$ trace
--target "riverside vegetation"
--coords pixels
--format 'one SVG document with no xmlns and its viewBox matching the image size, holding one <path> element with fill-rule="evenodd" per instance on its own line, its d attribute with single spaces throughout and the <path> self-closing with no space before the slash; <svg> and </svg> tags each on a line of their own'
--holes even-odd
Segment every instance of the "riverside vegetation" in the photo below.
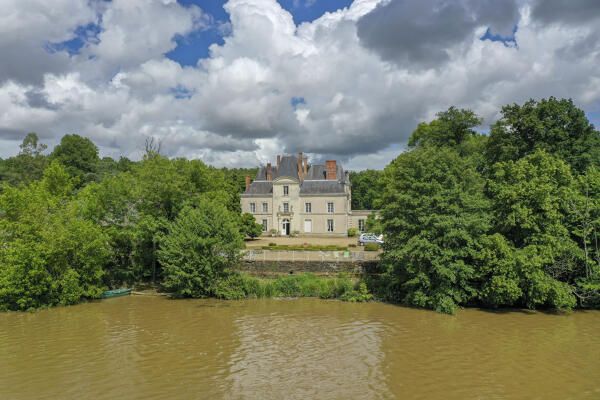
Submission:
<svg viewBox="0 0 600 400">
<path fill-rule="evenodd" d="M 97 147 L 87 138 L 67 134 L 48 156 L 34 133 L 26 137 L 17 156 L 0 161 L 0 309 L 27 310 L 97 298 L 104 289 L 150 281 L 159 283 L 174 297 L 216 297 L 228 299 L 281 296 L 311 296 L 358 301 L 370 300 L 372 292 L 378 299 L 453 313 L 458 306 L 553 308 L 600 307 L 600 250 L 596 233 L 600 227 L 600 134 L 570 100 L 548 99 L 503 107 L 501 119 L 492 125 L 488 136 L 474 131 L 481 121 L 473 112 L 452 107 L 429 123 L 420 123 L 409 140 L 408 149 L 381 171 L 364 171 L 351 174 L 354 206 L 381 209 L 381 218 L 369 220 L 369 230 L 387 235 L 378 272 L 356 283 L 346 277 L 326 278 L 306 274 L 262 281 L 236 272 L 246 236 L 255 237 L 259 229 L 249 216 L 240 214 L 239 198 L 246 174 L 254 175 L 256 170 L 210 168 L 199 160 L 169 159 L 160 154 L 160 147 L 148 139 L 143 160 L 99 158 Z"/>
</svg>

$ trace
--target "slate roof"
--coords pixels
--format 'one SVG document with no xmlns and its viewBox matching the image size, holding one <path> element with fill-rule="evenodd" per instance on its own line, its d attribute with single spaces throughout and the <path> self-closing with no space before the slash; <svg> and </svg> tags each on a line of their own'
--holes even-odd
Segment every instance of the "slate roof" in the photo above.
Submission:
<svg viewBox="0 0 600 400">
<path fill-rule="evenodd" d="M 336 167 L 336 180 L 326 180 L 326 165 L 311 165 L 311 166 L 301 185 L 300 191 L 300 195 L 339 194 L 345 194 L 344 185 L 350 183 L 348 177 L 345 173 L 341 165 L 337 162 Z M 248 190 L 243 193 L 244 196 L 271 196 L 273 192 L 273 188 L 272 181 L 267 181 L 266 166 L 261 166 L 258 171 L 254 181 L 251 184 Z M 298 157 L 291 155 L 284 155 L 281 159 L 279 170 L 275 165 L 271 170 L 272 180 L 282 177 L 290 177 L 298 180 Z"/>
</svg>

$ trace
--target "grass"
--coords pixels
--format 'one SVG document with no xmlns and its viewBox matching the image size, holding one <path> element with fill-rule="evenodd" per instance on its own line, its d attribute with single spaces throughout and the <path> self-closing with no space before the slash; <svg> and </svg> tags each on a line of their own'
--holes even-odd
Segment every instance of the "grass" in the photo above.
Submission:
<svg viewBox="0 0 600 400">
<path fill-rule="evenodd" d="M 303 251 L 348 251 L 348 246 L 330 245 L 315 245 L 311 244 L 293 245 L 279 245 L 272 243 L 267 246 L 260 247 L 264 250 L 270 250 Z"/>
<path fill-rule="evenodd" d="M 340 299 L 346 301 L 360 302 L 372 300 L 372 296 L 368 291 L 364 282 L 355 282 L 343 273 L 334 278 L 326 278 L 309 273 L 279 277 L 275 279 L 261 279 L 237 272 L 232 272 L 225 277 L 219 280 L 215 286 L 214 291 L 215 297 L 225 299 L 267 298 L 274 297 L 316 297 L 326 299 Z"/>
</svg>

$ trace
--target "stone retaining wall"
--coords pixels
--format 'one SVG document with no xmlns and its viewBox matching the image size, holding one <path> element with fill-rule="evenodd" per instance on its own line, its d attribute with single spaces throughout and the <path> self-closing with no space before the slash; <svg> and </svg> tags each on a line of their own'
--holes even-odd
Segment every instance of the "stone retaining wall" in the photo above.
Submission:
<svg viewBox="0 0 600 400">
<path fill-rule="evenodd" d="M 237 269 L 242 272 L 255 276 L 274 277 L 283 275 L 305 273 L 309 272 L 319 275 L 334 276 L 341 272 L 356 276 L 366 273 L 376 273 L 379 265 L 377 261 L 351 262 L 323 262 L 313 261 L 315 262 L 295 261 L 275 262 L 271 261 L 243 260 Z"/>
</svg>

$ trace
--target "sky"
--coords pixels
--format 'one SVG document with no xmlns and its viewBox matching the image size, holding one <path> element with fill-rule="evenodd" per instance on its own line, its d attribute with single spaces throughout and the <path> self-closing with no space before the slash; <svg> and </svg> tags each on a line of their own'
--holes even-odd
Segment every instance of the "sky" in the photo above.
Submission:
<svg viewBox="0 0 600 400">
<path fill-rule="evenodd" d="M 0 157 L 14 156 L 27 132 L 35 132 L 51 149 L 64 134 L 75 133 L 92 139 L 104 157 L 140 159 L 148 136 L 161 141 L 165 156 L 195 158 L 218 167 L 252 167 L 274 160 L 277 154 L 304 152 L 312 163 L 338 158 L 347 169 L 383 168 L 403 151 L 418 122 L 429 121 L 452 105 L 473 110 L 484 120 L 479 131 L 485 132 L 499 117 L 503 105 L 550 97 L 571 98 L 598 128 L 600 121 L 600 1 L 594 0 L 295 0 L 52 0 L 0 0 L 0 127 Z"/>
</svg>

